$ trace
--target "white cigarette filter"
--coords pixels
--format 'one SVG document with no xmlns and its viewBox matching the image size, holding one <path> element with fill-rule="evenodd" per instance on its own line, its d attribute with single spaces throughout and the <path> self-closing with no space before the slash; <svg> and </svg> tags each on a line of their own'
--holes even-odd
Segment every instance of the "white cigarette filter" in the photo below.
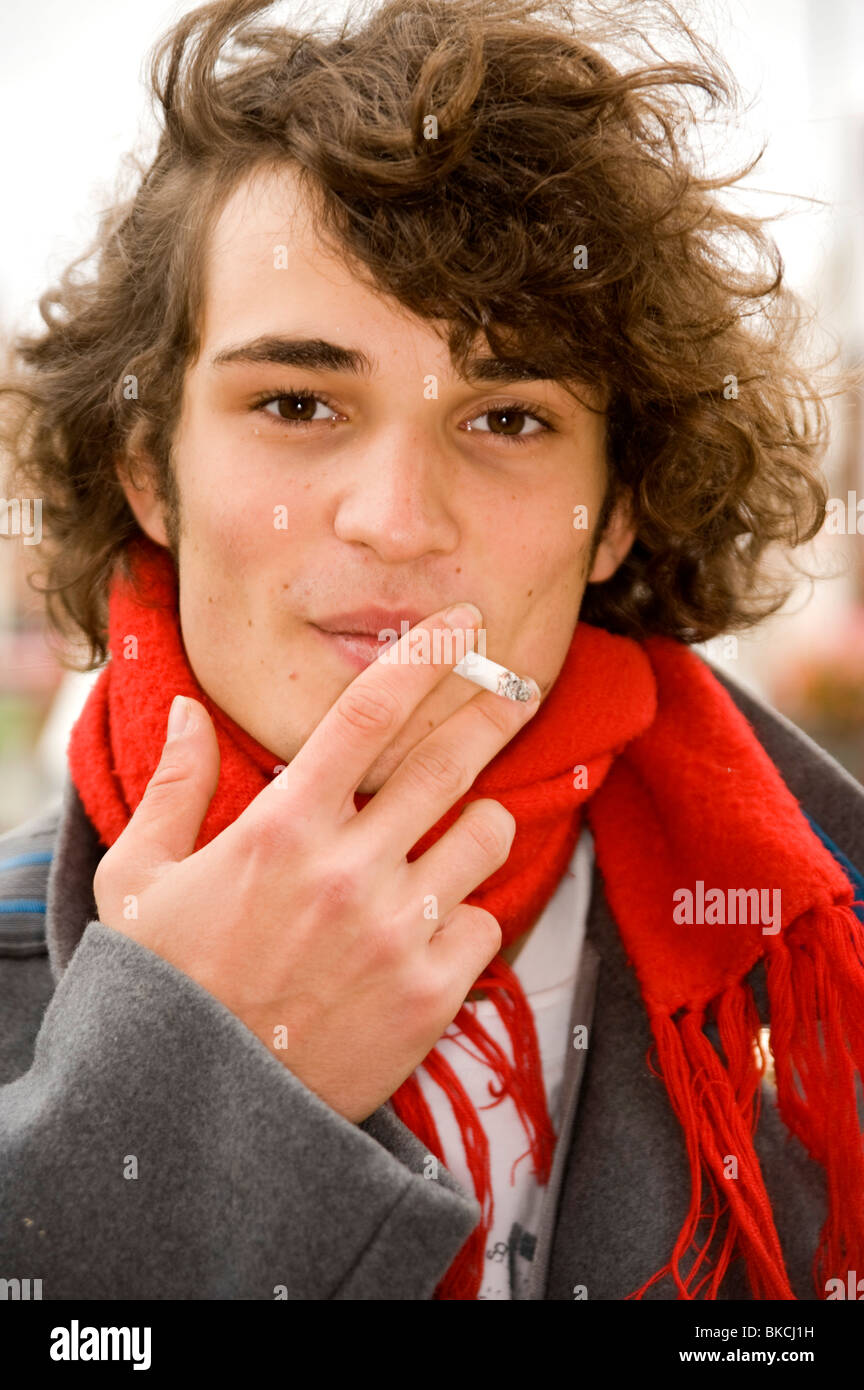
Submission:
<svg viewBox="0 0 864 1390">
<path fill-rule="evenodd" d="M 535 691 L 532 684 L 509 669 L 471 649 L 453 668 L 454 672 L 481 687 L 509 699 L 527 702 L 534 697 Z"/>
</svg>

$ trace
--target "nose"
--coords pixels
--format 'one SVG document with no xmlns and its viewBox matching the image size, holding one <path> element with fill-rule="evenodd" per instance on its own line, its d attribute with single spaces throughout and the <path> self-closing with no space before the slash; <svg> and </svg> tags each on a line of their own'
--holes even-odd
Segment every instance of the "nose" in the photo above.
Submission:
<svg viewBox="0 0 864 1390">
<path fill-rule="evenodd" d="M 420 438 L 416 430 L 402 429 L 371 441 L 361 457 L 354 456 L 337 505 L 333 529 L 341 541 L 369 546 L 384 563 L 407 562 L 435 552 L 451 554 L 458 544 L 459 530 L 453 508 L 447 500 L 454 495 L 454 478 L 441 446 Z"/>
</svg>

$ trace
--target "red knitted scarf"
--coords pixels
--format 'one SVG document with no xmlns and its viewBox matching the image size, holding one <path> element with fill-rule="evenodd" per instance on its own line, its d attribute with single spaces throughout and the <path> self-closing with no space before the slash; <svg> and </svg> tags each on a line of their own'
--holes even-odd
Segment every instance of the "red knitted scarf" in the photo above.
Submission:
<svg viewBox="0 0 864 1390">
<path fill-rule="evenodd" d="M 855 1099 L 856 1074 L 864 1073 L 864 930 L 850 906 L 854 895 L 848 879 L 814 833 L 745 719 L 706 666 L 685 646 L 659 636 L 640 643 L 579 623 L 558 679 L 533 719 L 480 773 L 467 794 L 412 848 L 411 860 L 426 852 L 472 798 L 495 797 L 513 813 L 518 827 L 507 862 L 466 899 L 496 915 L 506 947 L 536 922 L 569 863 L 585 811 L 612 912 L 640 986 L 655 1041 L 656 1068 L 683 1129 L 691 1179 L 691 1206 L 669 1260 L 633 1297 L 663 1276 L 674 1278 L 679 1298 L 714 1297 L 733 1255 L 744 1256 L 754 1298 L 794 1299 L 753 1141 L 765 1058 L 747 972 L 764 956 L 779 1112 L 827 1175 L 828 1215 L 814 1259 L 814 1284 L 824 1298 L 826 1279 L 864 1268 L 864 1155 Z M 71 775 L 90 819 L 107 847 L 122 833 L 161 756 L 169 705 L 177 692 L 196 697 L 213 717 L 221 753 L 220 783 L 203 822 L 196 850 L 234 821 L 283 764 L 208 699 L 187 662 L 179 626 L 175 567 L 167 551 L 141 539 L 129 551 L 135 585 L 117 575 L 110 597 L 110 660 L 99 676 L 72 733 L 68 753 Z M 524 1125 L 537 1181 L 547 1182 L 556 1138 L 548 1113 L 533 1017 L 516 975 L 499 954 L 475 983 L 493 1000 L 512 1040 L 512 1060 L 482 1029 L 469 1002 L 455 1019 L 496 1077 L 492 1105 L 510 1094 Z M 447 1094 L 457 1115 L 482 1216 L 435 1292 L 437 1298 L 476 1299 L 492 1215 L 489 1148 L 480 1119 L 449 1063 L 433 1048 L 422 1064 Z M 391 1097 L 395 1111 L 431 1152 L 447 1163 L 434 1122 L 414 1075 Z M 780 891 L 782 929 L 764 932 L 768 913 L 718 913 L 716 904 L 754 902 L 731 890 Z M 705 922 L 682 923 L 682 889 L 699 897 L 701 883 Z M 702 1030 L 706 1016 L 717 1022 L 722 1057 Z M 738 1180 L 726 1181 L 728 1155 L 738 1158 Z"/>
</svg>

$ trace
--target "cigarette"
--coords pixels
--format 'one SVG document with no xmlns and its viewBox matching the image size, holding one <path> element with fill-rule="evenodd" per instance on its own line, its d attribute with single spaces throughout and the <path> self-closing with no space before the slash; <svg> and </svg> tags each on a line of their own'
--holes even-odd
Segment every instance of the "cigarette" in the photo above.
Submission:
<svg viewBox="0 0 864 1390">
<path fill-rule="evenodd" d="M 453 668 L 454 672 L 481 687 L 508 699 L 526 702 L 534 698 L 536 692 L 532 683 L 520 677 L 511 670 L 473 650 L 468 652 Z"/>
</svg>

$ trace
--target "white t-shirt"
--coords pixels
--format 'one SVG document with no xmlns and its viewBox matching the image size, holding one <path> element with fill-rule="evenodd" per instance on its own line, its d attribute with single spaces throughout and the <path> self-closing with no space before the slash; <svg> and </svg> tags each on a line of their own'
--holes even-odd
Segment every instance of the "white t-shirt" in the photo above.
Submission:
<svg viewBox="0 0 864 1390">
<path fill-rule="evenodd" d="M 561 1090 L 569 1044 L 568 1028 L 585 931 L 593 864 L 593 839 L 584 826 L 571 860 L 555 892 L 531 932 L 513 967 L 522 985 L 533 1014 L 539 1043 L 549 1114 L 557 1135 L 559 1131 Z M 532 1172 L 528 1136 L 509 1095 L 488 1110 L 480 1109 L 491 1101 L 488 1084 L 496 1078 L 486 1063 L 475 1054 L 471 1043 L 452 1022 L 436 1046 L 458 1076 L 479 1115 L 489 1142 L 493 1206 L 492 1226 L 486 1246 L 484 1275 L 478 1299 L 511 1299 L 509 1247 L 514 1223 L 535 1237 L 547 1188 L 538 1184 Z M 475 1194 L 460 1131 L 448 1098 L 421 1066 L 414 1072 L 438 1129 L 448 1170 L 473 1198 Z M 491 1000 L 467 1001 L 488 1034 L 513 1058 L 509 1036 Z M 452 1041 L 453 1036 L 463 1037 L 462 1046 Z"/>
</svg>

